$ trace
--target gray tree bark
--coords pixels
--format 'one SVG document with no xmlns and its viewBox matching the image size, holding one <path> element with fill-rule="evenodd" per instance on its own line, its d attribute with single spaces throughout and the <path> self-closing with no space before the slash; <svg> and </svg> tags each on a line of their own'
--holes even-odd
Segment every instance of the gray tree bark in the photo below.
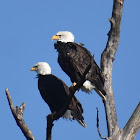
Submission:
<svg viewBox="0 0 140 140">
<path fill-rule="evenodd" d="M 23 102 L 20 107 L 16 106 L 17 107 L 14 107 L 10 94 L 8 88 L 6 88 L 5 91 L 9 105 L 14 118 L 15 118 L 15 120 L 17 124 L 21 130 L 27 140 L 35 140 L 35 139 L 32 133 L 26 124 L 23 118 L 23 115 L 25 107 L 25 103 Z"/>
<path fill-rule="evenodd" d="M 123 129 L 121 129 L 119 128 L 117 118 L 115 104 L 113 92 L 112 83 L 112 72 L 114 57 L 118 47 L 120 35 L 120 29 L 122 13 L 123 8 L 124 0 L 114 0 L 112 13 L 112 17 L 109 20 L 111 24 L 111 26 L 110 30 L 108 34 L 108 39 L 105 50 L 103 52 L 101 56 L 101 69 L 104 75 L 105 79 L 105 83 L 104 90 L 106 91 L 107 97 L 106 95 L 106 100 L 104 103 L 105 110 L 106 116 L 108 133 L 108 137 L 105 139 L 112 140 L 133 140 L 135 137 L 140 127 L 140 102 L 134 112 L 130 118 L 128 122 Z"/>
</svg>

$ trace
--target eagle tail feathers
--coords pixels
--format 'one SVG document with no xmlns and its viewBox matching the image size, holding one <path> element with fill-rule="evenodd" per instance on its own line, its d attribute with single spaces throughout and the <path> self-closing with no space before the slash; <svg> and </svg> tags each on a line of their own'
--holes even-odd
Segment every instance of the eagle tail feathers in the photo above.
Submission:
<svg viewBox="0 0 140 140">
<path fill-rule="evenodd" d="M 81 120 L 76 117 L 75 118 L 79 124 L 85 128 L 87 127 L 86 122 L 85 124 L 84 120 Z"/>
<path fill-rule="evenodd" d="M 82 114 L 77 116 L 74 112 L 71 112 L 73 117 L 74 117 L 74 118 L 81 126 L 86 127 L 87 127 L 86 122 L 85 124 L 84 119 L 82 115 Z"/>
</svg>

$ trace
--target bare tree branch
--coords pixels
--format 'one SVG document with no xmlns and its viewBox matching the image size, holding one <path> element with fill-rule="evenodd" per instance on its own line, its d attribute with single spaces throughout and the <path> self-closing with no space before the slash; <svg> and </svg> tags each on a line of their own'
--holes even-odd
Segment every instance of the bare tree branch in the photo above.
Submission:
<svg viewBox="0 0 140 140">
<path fill-rule="evenodd" d="M 54 124 L 53 125 L 53 120 L 51 115 L 53 114 L 51 114 L 47 116 L 47 122 L 46 135 L 46 140 L 51 140 L 52 138 L 52 128 Z"/>
<path fill-rule="evenodd" d="M 107 139 L 107 138 L 102 136 L 99 128 L 99 113 L 98 108 L 96 108 L 97 110 L 97 126 L 96 124 L 98 132 L 98 133 L 101 139 Z"/>
<path fill-rule="evenodd" d="M 122 14 L 123 4 L 124 1 L 122 0 L 114 0 L 113 6 L 112 15 L 111 19 L 109 20 L 111 24 L 111 26 L 110 30 L 108 34 L 108 39 L 106 47 L 102 54 L 101 59 L 101 68 L 103 73 L 105 77 L 105 83 L 104 90 L 105 90 L 107 95 L 106 98 L 106 102 L 104 102 L 105 109 L 106 115 L 107 124 L 108 132 L 108 136 L 110 137 L 114 132 L 119 131 L 118 123 L 117 118 L 115 106 L 114 95 L 113 97 L 112 80 L 112 73 L 113 63 L 114 57 L 118 47 L 120 35 L 120 26 Z"/>
<path fill-rule="evenodd" d="M 47 123 L 46 136 L 46 140 L 51 140 L 52 136 L 52 132 L 53 122 L 54 121 L 58 119 L 62 116 L 63 116 L 63 115 L 66 111 L 72 99 L 72 98 L 77 90 L 80 89 L 84 82 L 85 82 L 87 74 L 91 67 L 91 63 L 86 69 L 81 80 L 82 81 L 80 81 L 74 86 L 69 87 L 70 93 L 70 94 L 65 102 L 65 104 L 63 108 L 61 108 L 61 110 L 57 112 L 54 112 L 47 116 Z"/>
<path fill-rule="evenodd" d="M 9 104 L 10 108 L 14 118 L 15 118 L 17 124 L 20 128 L 27 140 L 35 140 L 34 135 L 33 137 L 32 133 L 27 126 L 23 119 L 23 115 L 25 107 L 25 103 L 23 102 L 20 107 L 16 106 L 16 108 L 14 107 L 9 91 L 7 87 L 5 90 L 5 91 Z"/>
<path fill-rule="evenodd" d="M 124 139 L 131 140 L 133 140 L 135 137 L 140 128 L 140 101 L 139 103 L 132 115 L 127 123 L 123 129 L 122 133 L 124 134 L 122 135 Z"/>
<path fill-rule="evenodd" d="M 108 132 L 108 139 L 111 140 L 121 139 L 130 140 L 134 139 L 140 127 L 140 106 L 139 104 L 130 119 L 124 128 L 122 132 L 118 126 L 117 116 L 116 113 L 115 104 L 113 92 L 112 83 L 112 71 L 114 58 L 118 47 L 120 35 L 120 28 L 122 13 L 123 6 L 124 0 L 114 0 L 112 14 L 112 16 L 109 20 L 111 24 L 111 26 L 110 30 L 108 34 L 108 39 L 106 47 L 102 54 L 101 59 L 101 68 L 103 73 L 105 77 L 105 83 L 104 90 L 106 91 L 107 97 L 106 95 L 106 100 L 104 103 L 106 116 Z"/>
</svg>

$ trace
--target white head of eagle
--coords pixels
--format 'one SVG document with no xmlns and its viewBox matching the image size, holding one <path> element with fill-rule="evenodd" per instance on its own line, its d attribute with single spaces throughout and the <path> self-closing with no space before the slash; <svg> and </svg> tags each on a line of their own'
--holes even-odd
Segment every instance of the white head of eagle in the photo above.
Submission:
<svg viewBox="0 0 140 140">
<path fill-rule="evenodd" d="M 57 32 L 57 34 L 52 37 L 52 40 L 55 40 L 60 41 L 64 43 L 70 42 L 74 42 L 74 36 L 71 32 L 67 31 L 59 31 L 61 32 Z"/>
<path fill-rule="evenodd" d="M 36 74 L 47 75 L 51 74 L 51 68 L 48 63 L 44 62 L 38 62 L 38 63 L 34 65 L 31 69 L 31 71 L 35 71 L 38 73 Z"/>
</svg>

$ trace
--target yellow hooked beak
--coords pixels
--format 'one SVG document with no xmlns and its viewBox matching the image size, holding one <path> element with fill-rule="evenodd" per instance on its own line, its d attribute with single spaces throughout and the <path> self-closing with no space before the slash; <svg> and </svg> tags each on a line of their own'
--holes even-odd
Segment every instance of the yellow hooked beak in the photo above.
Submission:
<svg viewBox="0 0 140 140">
<path fill-rule="evenodd" d="M 58 35 L 54 35 L 52 38 L 52 40 L 58 40 L 59 38 L 59 36 Z"/>
<path fill-rule="evenodd" d="M 29 70 L 31 71 L 35 71 L 35 67 L 33 67 Z"/>
</svg>

